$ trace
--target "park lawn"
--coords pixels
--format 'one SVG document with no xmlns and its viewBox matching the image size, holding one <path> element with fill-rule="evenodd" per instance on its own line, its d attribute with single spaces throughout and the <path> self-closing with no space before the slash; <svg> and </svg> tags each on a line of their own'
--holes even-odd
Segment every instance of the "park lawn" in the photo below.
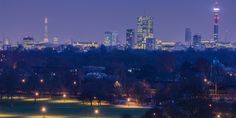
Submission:
<svg viewBox="0 0 236 118">
<path fill-rule="evenodd" d="M 46 118 L 95 118 L 94 111 L 95 109 L 99 109 L 99 113 L 98 118 L 120 118 L 123 114 L 127 113 L 133 116 L 133 118 L 139 118 L 149 109 L 143 108 L 119 108 L 112 106 L 107 106 L 93 107 L 81 104 L 82 103 L 55 103 L 48 101 L 38 101 L 35 105 L 33 101 L 15 101 L 13 105 L 9 105 L 9 103 L 3 102 L 0 105 L 0 117 L 4 118 L 7 117 L 11 117 L 34 118 L 40 118 L 44 117 L 40 110 L 43 105 L 47 108 Z M 2 115 L 5 114 L 9 114 L 14 116 L 12 116 Z"/>
</svg>

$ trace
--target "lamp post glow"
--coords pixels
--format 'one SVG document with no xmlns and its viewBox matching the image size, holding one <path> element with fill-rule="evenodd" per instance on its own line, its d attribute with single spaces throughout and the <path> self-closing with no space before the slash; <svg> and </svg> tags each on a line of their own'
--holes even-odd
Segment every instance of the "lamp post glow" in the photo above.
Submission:
<svg viewBox="0 0 236 118">
<path fill-rule="evenodd" d="M 74 80 L 73 85 L 76 85 L 78 83 L 75 81 Z"/>
<path fill-rule="evenodd" d="M 45 118 L 45 114 L 47 111 L 46 107 L 42 107 L 41 109 L 42 115 L 43 113 L 43 118 Z"/>
<path fill-rule="evenodd" d="M 35 95 L 36 97 L 40 95 L 39 94 L 38 92 L 35 92 Z"/>
<path fill-rule="evenodd" d="M 99 110 L 97 109 L 95 110 L 94 111 L 96 118 L 98 118 Z"/>
<path fill-rule="evenodd" d="M 21 80 L 23 84 L 27 81 L 24 79 Z"/>
<path fill-rule="evenodd" d="M 40 81 L 41 84 L 45 82 L 44 81 L 42 78 Z"/>
<path fill-rule="evenodd" d="M 131 101 L 130 98 L 127 98 L 127 104 L 129 107 L 129 102 Z"/>
<path fill-rule="evenodd" d="M 64 103 L 65 101 L 65 100 L 67 96 L 68 95 L 64 94 L 63 95 Z"/>
<path fill-rule="evenodd" d="M 37 92 L 35 92 L 35 96 L 34 103 L 36 103 L 37 98 L 39 95 L 39 93 Z"/>
<path fill-rule="evenodd" d="M 156 113 L 154 111 L 153 116 L 155 118 L 156 118 Z"/>
</svg>

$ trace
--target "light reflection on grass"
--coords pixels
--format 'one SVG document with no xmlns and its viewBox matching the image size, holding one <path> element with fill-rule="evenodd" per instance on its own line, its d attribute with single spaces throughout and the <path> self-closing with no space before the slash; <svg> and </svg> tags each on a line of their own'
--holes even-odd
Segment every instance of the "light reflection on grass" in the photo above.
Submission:
<svg viewBox="0 0 236 118">
<path fill-rule="evenodd" d="M 40 101 L 48 101 L 53 99 L 50 98 L 38 98 L 35 100 Z M 24 98 L 26 99 L 22 99 L 22 101 L 32 102 L 36 99 L 32 98 Z"/>
<path fill-rule="evenodd" d="M 0 118 L 10 118 L 17 117 L 17 115 L 16 114 L 12 114 L 0 113 Z"/>
<path fill-rule="evenodd" d="M 95 118 L 94 115 L 94 108 L 98 108 L 101 112 L 99 118 L 120 118 L 122 114 L 127 113 L 131 114 L 134 118 L 138 118 L 143 114 L 149 109 L 138 107 L 133 107 L 130 103 L 130 107 L 126 109 L 126 106 L 116 106 L 110 105 L 106 102 L 101 102 L 101 106 L 97 106 L 98 104 L 96 100 L 93 103 L 94 106 L 91 107 L 89 102 L 84 102 L 74 99 L 59 99 L 43 98 L 39 98 L 37 99 L 37 103 L 34 103 L 34 99 L 30 98 L 25 98 L 27 99 L 18 100 L 14 101 L 12 107 L 9 103 L 9 101 L 3 101 L 0 106 L 0 112 L 3 114 L 0 114 L 0 118 L 41 118 L 43 117 L 41 112 L 40 109 L 42 106 L 46 106 L 48 110 L 49 111 L 45 114 L 46 118 Z"/>
<path fill-rule="evenodd" d="M 50 103 L 59 103 L 63 104 L 72 103 L 82 103 L 78 100 L 68 99 L 63 100 L 65 99 L 61 100 L 51 100 Z"/>
</svg>

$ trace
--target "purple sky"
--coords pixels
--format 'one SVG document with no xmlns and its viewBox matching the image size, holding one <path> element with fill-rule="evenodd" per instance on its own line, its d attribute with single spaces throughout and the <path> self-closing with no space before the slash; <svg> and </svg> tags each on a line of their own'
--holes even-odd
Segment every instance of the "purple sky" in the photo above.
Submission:
<svg viewBox="0 0 236 118">
<path fill-rule="evenodd" d="M 201 33 L 204 38 L 212 38 L 212 14 L 211 10 L 213 6 L 213 0 L 0 0 L 0 38 L 2 39 L 3 35 L 14 41 L 21 41 L 21 38 L 26 35 L 33 35 L 37 41 L 43 38 L 43 18 L 47 16 L 49 20 L 49 29 L 50 37 L 57 36 L 62 40 L 65 39 L 72 39 L 75 41 L 95 41 L 102 42 L 105 31 L 116 31 L 120 34 L 119 38 L 124 42 L 125 38 L 125 30 L 128 28 L 136 28 L 137 17 L 141 15 L 149 15 L 154 17 L 155 29 L 154 28 L 155 37 L 159 38 L 164 41 L 184 41 L 184 29 L 188 27 L 192 28 L 193 33 Z M 234 42 L 236 39 L 236 16 L 235 14 L 236 10 L 235 3 L 236 5 L 236 0 L 220 0 L 221 14 L 221 38 L 224 38 L 226 33 Z"/>
</svg>

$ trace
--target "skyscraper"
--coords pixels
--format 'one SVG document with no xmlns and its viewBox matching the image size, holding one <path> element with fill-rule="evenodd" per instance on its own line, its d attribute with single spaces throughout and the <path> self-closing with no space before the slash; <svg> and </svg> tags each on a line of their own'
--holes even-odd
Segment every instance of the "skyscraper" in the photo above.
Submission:
<svg viewBox="0 0 236 118">
<path fill-rule="evenodd" d="M 127 29 L 126 32 L 126 48 L 129 48 L 130 49 L 134 47 L 135 41 L 135 30 L 133 29 Z"/>
<path fill-rule="evenodd" d="M 149 38 L 154 38 L 153 29 L 153 24 L 154 26 L 153 19 L 151 16 L 140 16 L 139 18 L 138 16 L 138 20 L 137 27 L 138 25 L 137 34 L 137 43 L 139 48 L 146 49 L 145 45 L 146 43 L 146 39 Z"/>
<path fill-rule="evenodd" d="M 201 43 L 202 37 L 200 34 L 195 34 L 193 37 L 193 46 L 194 48 L 198 48 L 201 47 Z"/>
<path fill-rule="evenodd" d="M 104 43 L 102 43 L 106 46 L 111 47 L 117 46 L 118 38 L 118 33 L 114 32 L 105 32 Z"/>
<path fill-rule="evenodd" d="M 190 28 L 186 28 L 185 31 L 185 42 L 191 42 L 192 37 L 192 33 Z"/>
<path fill-rule="evenodd" d="M 213 10 L 214 17 L 213 15 L 214 24 L 214 28 L 213 33 L 214 31 L 213 38 L 214 36 L 214 41 L 217 42 L 219 41 L 219 22 L 220 18 L 219 14 L 220 10 L 219 6 L 218 1 L 215 1 L 215 4 Z"/>
<path fill-rule="evenodd" d="M 192 40 L 192 33 L 190 28 L 186 28 L 185 31 L 185 41 L 186 45 L 191 46 Z"/>
<path fill-rule="evenodd" d="M 44 43 L 48 43 L 49 42 L 48 31 L 48 19 L 49 18 L 45 17 L 44 22 L 44 37 L 43 41 Z"/>
</svg>

